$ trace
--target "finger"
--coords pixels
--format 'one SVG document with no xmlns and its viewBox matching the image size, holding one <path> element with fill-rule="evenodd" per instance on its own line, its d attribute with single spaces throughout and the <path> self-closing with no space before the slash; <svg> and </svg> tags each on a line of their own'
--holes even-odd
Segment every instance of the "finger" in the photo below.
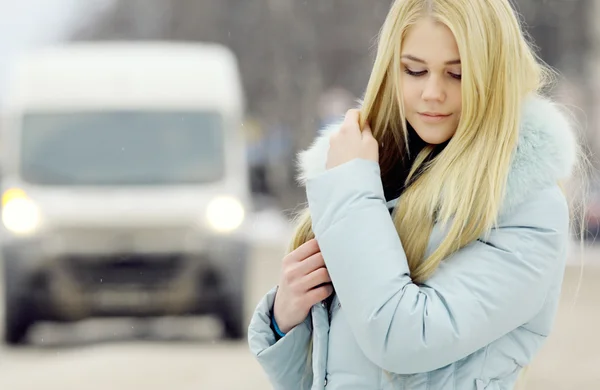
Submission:
<svg viewBox="0 0 600 390">
<path fill-rule="evenodd" d="M 341 130 L 345 131 L 356 132 L 360 132 L 359 119 L 360 115 L 360 111 L 357 109 L 351 109 L 347 111 Z"/>
<path fill-rule="evenodd" d="M 325 283 L 330 283 L 331 279 L 327 269 L 324 266 L 318 269 L 305 276 L 301 279 L 300 284 L 305 291 L 309 291 L 315 287 Z"/>
<path fill-rule="evenodd" d="M 284 261 L 293 262 L 298 262 L 302 261 L 319 252 L 320 250 L 318 243 L 315 239 L 311 239 L 287 255 L 284 259 Z"/>
<path fill-rule="evenodd" d="M 372 130 L 367 122 L 362 130 L 362 134 L 363 138 L 374 138 L 372 131 Z"/>
<path fill-rule="evenodd" d="M 299 275 L 304 276 L 309 274 L 317 269 L 325 266 L 324 259 L 321 252 L 315 254 L 300 262 L 297 266 Z"/>
<path fill-rule="evenodd" d="M 311 306 L 325 299 L 330 296 L 333 292 L 333 287 L 330 283 L 326 285 L 321 287 L 315 288 L 307 292 L 306 299 L 310 302 Z"/>
</svg>

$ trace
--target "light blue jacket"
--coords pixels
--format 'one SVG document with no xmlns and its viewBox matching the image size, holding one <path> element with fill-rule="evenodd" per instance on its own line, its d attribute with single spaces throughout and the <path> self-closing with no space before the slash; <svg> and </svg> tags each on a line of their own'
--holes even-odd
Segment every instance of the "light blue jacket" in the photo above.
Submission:
<svg viewBox="0 0 600 390">
<path fill-rule="evenodd" d="M 329 134 L 335 127 L 316 140 L 312 147 L 300 155 L 301 181 L 306 184 L 314 231 L 336 290 L 331 312 L 322 304 L 313 307 L 308 318 L 276 343 L 269 325 L 276 288 L 269 292 L 258 305 L 249 327 L 249 345 L 275 389 L 350 390 L 398 389 L 421 390 L 511 390 L 522 367 L 530 363 L 550 332 L 557 309 L 569 241 L 569 215 L 566 199 L 556 183 L 569 176 L 576 159 L 576 143 L 567 121 L 553 104 L 540 98 L 531 98 L 525 103 L 518 144 L 507 185 L 507 193 L 499 218 L 499 227 L 445 260 L 431 278 L 421 285 L 412 283 L 403 248 L 392 222 L 383 193 L 378 164 L 360 158 L 325 172 Z M 433 252 L 445 234 L 438 224 L 431 235 L 427 253 Z M 313 338 L 312 359 L 308 359 L 309 342 Z"/>
</svg>

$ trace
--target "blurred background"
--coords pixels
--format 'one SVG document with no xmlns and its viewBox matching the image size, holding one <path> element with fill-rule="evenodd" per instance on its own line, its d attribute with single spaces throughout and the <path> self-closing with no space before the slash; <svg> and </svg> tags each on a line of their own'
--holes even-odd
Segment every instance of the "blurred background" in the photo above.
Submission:
<svg viewBox="0 0 600 390">
<path fill-rule="evenodd" d="M 277 282 L 279 265 L 291 233 L 290 218 L 306 198 L 295 182 L 295 153 L 307 147 L 323 126 L 340 118 L 362 96 L 374 58 L 375 38 L 392 0 L 387 0 L 0 0 L 0 182 L 3 208 L 0 240 L 3 343 L 0 347 L 0 389 L 268 389 L 268 382 L 246 347 L 245 330 L 255 303 Z M 528 390 L 600 389 L 600 338 L 596 332 L 600 324 L 600 249 L 593 243 L 600 229 L 600 187 L 592 174 L 583 223 L 587 230 L 580 245 L 575 232 L 556 329 L 528 373 Z M 571 108 L 595 169 L 599 149 L 600 59 L 600 0 L 515 0 L 542 58 L 562 74 L 552 93 L 562 103 Z M 580 180 L 574 180 L 569 191 L 578 193 Z"/>
</svg>

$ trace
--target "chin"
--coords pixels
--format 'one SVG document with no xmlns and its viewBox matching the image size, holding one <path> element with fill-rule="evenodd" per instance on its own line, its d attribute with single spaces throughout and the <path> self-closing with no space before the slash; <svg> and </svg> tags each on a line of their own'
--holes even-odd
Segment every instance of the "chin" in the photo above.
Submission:
<svg viewBox="0 0 600 390">
<path fill-rule="evenodd" d="M 415 131 L 424 142 L 431 145 L 436 145 L 441 144 L 449 140 L 453 136 L 453 132 L 442 131 L 439 129 L 422 129 L 420 130 L 415 128 Z"/>
</svg>

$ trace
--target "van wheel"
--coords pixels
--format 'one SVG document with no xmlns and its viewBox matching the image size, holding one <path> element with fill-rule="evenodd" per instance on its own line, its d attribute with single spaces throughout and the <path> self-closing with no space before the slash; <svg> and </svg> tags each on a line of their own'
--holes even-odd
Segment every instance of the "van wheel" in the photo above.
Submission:
<svg viewBox="0 0 600 390">
<path fill-rule="evenodd" d="M 224 338 L 227 340 L 240 340 L 245 338 L 247 333 L 246 325 L 244 321 L 244 307 L 242 294 L 240 294 L 231 299 L 223 308 L 220 316 L 223 324 L 224 334 Z"/>
<path fill-rule="evenodd" d="M 227 340 L 243 340 L 246 336 L 246 331 L 244 323 L 242 319 L 232 317 L 228 317 L 223 319 L 224 333 L 224 338 Z"/>
<path fill-rule="evenodd" d="M 23 283 L 24 275 L 21 275 L 16 264 L 18 260 L 5 254 L 3 261 L 4 281 L 4 340 L 6 344 L 12 345 L 25 344 L 27 337 L 27 333 L 35 321 L 33 313 L 33 308 L 30 301 L 27 297 L 27 293 L 24 289 L 28 283 Z"/>
<path fill-rule="evenodd" d="M 5 312 L 4 327 L 4 340 L 7 345 L 16 345 L 25 344 L 27 339 L 27 334 L 33 323 L 32 319 L 21 310 L 19 310 L 13 303 L 13 307 L 7 307 Z"/>
</svg>

